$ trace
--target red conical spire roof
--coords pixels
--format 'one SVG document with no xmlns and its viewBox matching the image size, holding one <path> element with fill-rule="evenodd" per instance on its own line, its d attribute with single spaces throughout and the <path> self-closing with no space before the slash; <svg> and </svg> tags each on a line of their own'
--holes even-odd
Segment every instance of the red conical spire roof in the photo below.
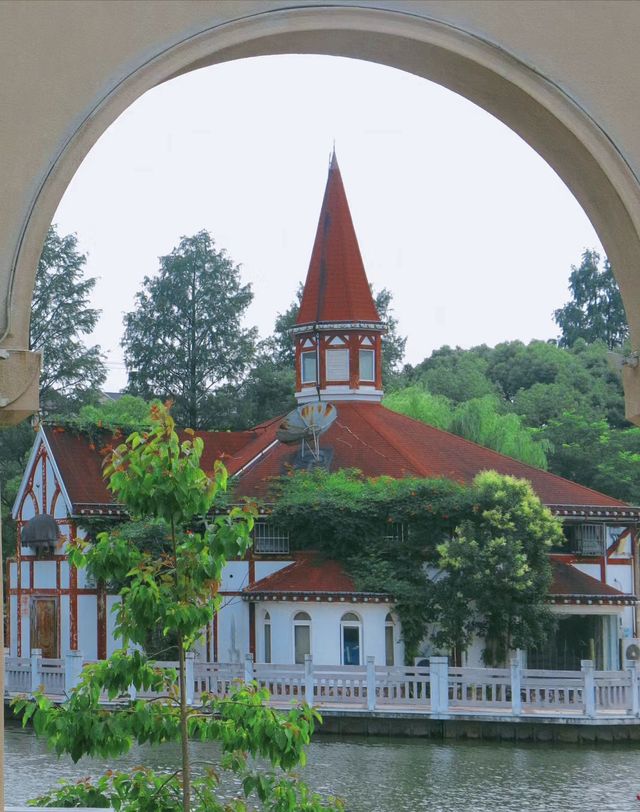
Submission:
<svg viewBox="0 0 640 812">
<path fill-rule="evenodd" d="M 315 240 L 296 325 L 328 322 L 381 322 L 372 296 L 359 248 L 337 159 L 334 151 L 331 162 Z"/>
</svg>

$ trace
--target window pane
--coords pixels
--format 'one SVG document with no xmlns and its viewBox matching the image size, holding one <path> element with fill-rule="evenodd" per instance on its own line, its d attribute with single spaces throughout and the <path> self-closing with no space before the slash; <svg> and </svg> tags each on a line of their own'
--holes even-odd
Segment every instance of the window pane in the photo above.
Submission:
<svg viewBox="0 0 640 812">
<path fill-rule="evenodd" d="M 301 370 L 302 374 L 302 382 L 316 382 L 316 352 L 304 352 L 301 354 L 302 362 L 302 366 Z"/>
<path fill-rule="evenodd" d="M 385 664 L 388 666 L 394 666 L 394 650 L 393 627 L 392 625 L 386 625 L 385 630 Z"/>
<path fill-rule="evenodd" d="M 264 630 L 264 663 L 271 663 L 271 627 L 270 623 L 265 623 Z"/>
<path fill-rule="evenodd" d="M 349 351 L 346 349 L 338 350 L 326 350 L 326 376 L 328 381 L 349 381 Z"/>
<path fill-rule="evenodd" d="M 375 380 L 374 360 L 374 350 L 364 350 L 360 349 L 359 354 L 360 380 L 373 381 Z"/>
<path fill-rule="evenodd" d="M 360 631 L 359 627 L 353 626 L 343 626 L 343 665 L 360 665 Z"/>
<path fill-rule="evenodd" d="M 305 659 L 305 655 L 310 654 L 310 625 L 294 625 L 295 657 L 295 664 L 304 664 Z"/>
</svg>

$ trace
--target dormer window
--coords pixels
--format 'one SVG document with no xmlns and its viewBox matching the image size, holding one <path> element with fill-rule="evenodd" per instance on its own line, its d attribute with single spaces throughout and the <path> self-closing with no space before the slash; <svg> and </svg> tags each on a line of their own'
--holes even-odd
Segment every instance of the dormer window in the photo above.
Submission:
<svg viewBox="0 0 640 812">
<path fill-rule="evenodd" d="M 569 549 L 575 554 L 583 556 L 600 556 L 604 555 L 605 547 L 605 526 L 600 524 L 578 524 L 574 525 L 568 524 L 563 529 L 569 545 Z"/>
<path fill-rule="evenodd" d="M 289 553 L 289 533 L 279 528 L 270 522 L 264 521 L 257 521 L 254 526 L 253 533 L 253 548 L 255 553 L 260 554 L 285 554 Z"/>
<path fill-rule="evenodd" d="M 368 349 L 359 349 L 359 376 L 361 381 L 375 382 L 375 351 Z"/>
<path fill-rule="evenodd" d="M 301 379 L 302 383 L 313 383 L 317 382 L 316 355 L 315 350 L 310 352 L 301 352 Z"/>
</svg>

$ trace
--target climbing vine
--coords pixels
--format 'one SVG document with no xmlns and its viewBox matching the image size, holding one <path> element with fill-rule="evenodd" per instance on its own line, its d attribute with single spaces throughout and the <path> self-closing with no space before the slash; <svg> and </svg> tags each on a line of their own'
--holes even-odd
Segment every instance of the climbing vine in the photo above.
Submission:
<svg viewBox="0 0 640 812">
<path fill-rule="evenodd" d="M 355 581 L 358 590 L 391 593 L 402 624 L 407 662 L 419 653 L 421 643 L 428 635 L 433 645 L 446 650 L 452 647 L 466 648 L 475 634 L 485 638 L 484 660 L 491 665 L 504 661 L 510 648 L 524 648 L 544 641 L 553 622 L 546 601 L 551 575 L 548 552 L 563 541 L 560 524 L 540 502 L 528 482 L 492 472 L 480 473 L 469 486 L 444 479 L 367 479 L 358 472 L 345 470 L 330 474 L 324 471 L 294 472 L 278 480 L 272 490 L 274 522 L 289 531 L 295 548 L 313 548 L 324 556 L 340 561 Z"/>
</svg>

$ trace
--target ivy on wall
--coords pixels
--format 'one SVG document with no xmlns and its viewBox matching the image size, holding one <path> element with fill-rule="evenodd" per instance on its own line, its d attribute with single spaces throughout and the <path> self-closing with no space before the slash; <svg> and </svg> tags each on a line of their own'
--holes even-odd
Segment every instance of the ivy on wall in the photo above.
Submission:
<svg viewBox="0 0 640 812">
<path fill-rule="evenodd" d="M 420 652 L 420 644 L 428 634 L 433 644 L 445 651 L 453 647 L 464 650 L 476 634 L 485 638 L 484 661 L 493 665 L 504 662 L 510 650 L 542 643 L 553 623 L 546 599 L 552 578 L 548 552 L 564 540 L 560 524 L 540 502 L 528 482 L 486 471 L 478 475 L 470 486 L 443 479 L 366 479 L 356 471 L 345 470 L 330 474 L 324 471 L 294 472 L 274 482 L 272 521 L 290 532 L 295 549 L 316 549 L 322 556 L 340 561 L 355 581 L 358 590 L 391 593 L 402 624 L 407 663 Z"/>
</svg>

